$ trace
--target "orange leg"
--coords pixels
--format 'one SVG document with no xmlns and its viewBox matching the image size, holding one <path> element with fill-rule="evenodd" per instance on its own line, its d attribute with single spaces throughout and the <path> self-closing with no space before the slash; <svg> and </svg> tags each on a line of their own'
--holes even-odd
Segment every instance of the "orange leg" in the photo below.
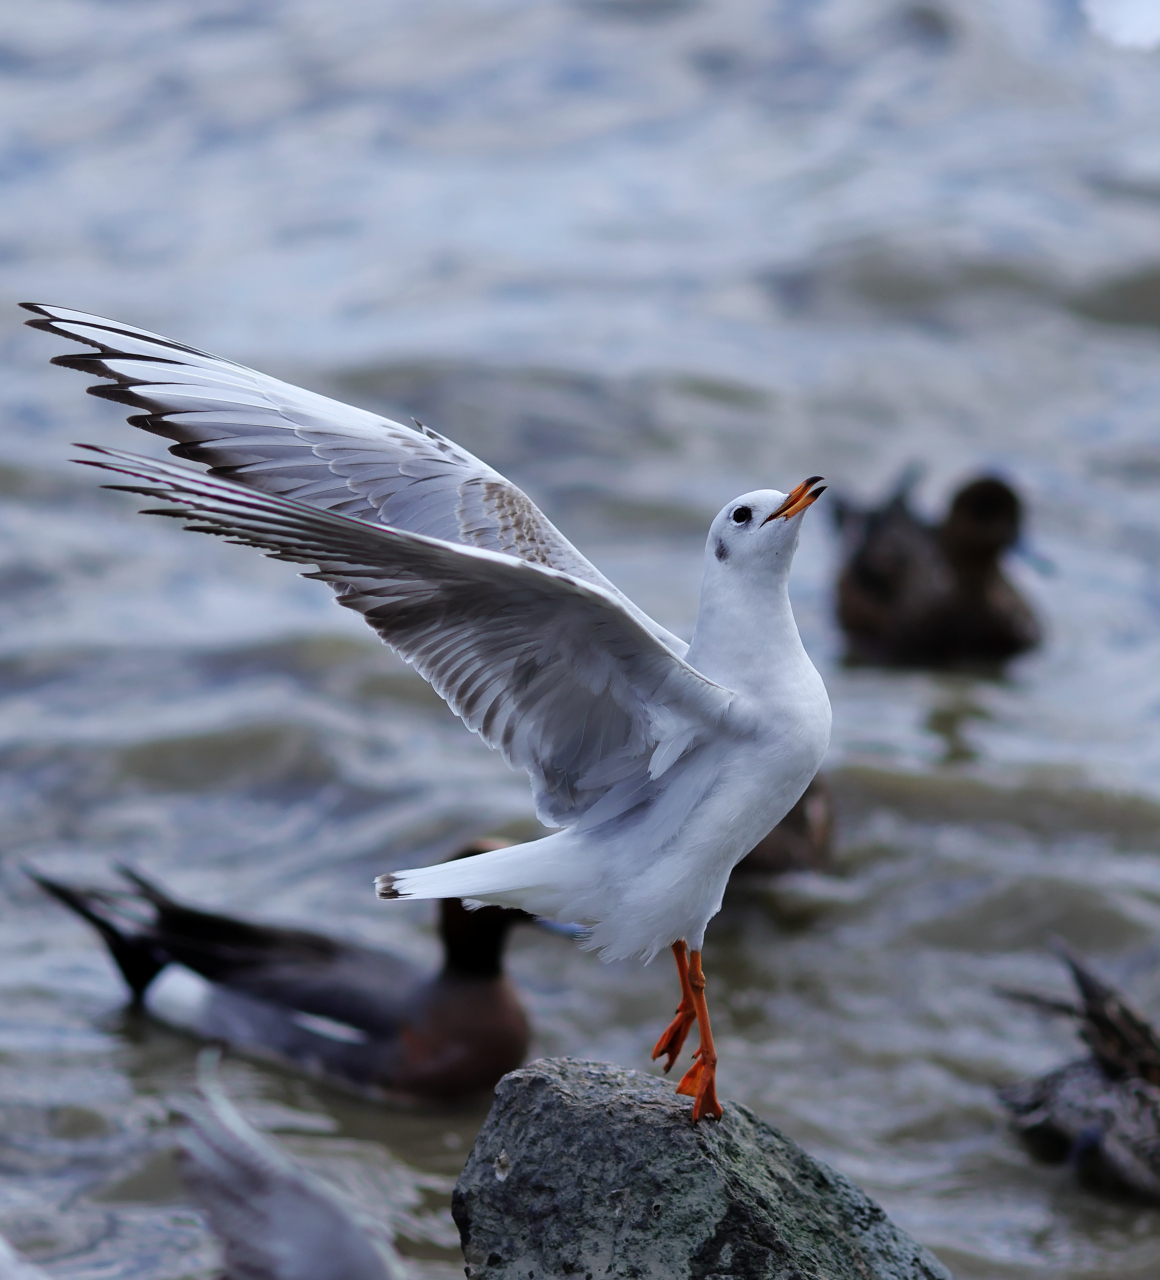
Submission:
<svg viewBox="0 0 1160 1280">
<path fill-rule="evenodd" d="M 658 1041 L 652 1053 L 652 1060 L 668 1054 L 664 1072 L 669 1072 L 680 1053 L 688 1033 L 696 1017 L 694 992 L 690 984 L 687 944 L 683 941 L 678 941 L 671 946 L 676 963 L 682 992 L 675 1016 Z"/>
<path fill-rule="evenodd" d="M 705 980 L 702 969 L 700 951 L 691 951 L 688 980 L 700 1036 L 700 1045 L 694 1056 L 695 1062 L 679 1083 L 676 1093 L 694 1097 L 692 1116 L 694 1123 L 706 1116 L 719 1120 L 724 1113 L 715 1092 L 715 1069 L 718 1061 L 713 1042 L 705 996 Z"/>
</svg>

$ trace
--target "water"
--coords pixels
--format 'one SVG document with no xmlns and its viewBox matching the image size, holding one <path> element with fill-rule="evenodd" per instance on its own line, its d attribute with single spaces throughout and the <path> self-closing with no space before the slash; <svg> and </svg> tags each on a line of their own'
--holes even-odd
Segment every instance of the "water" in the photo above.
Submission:
<svg viewBox="0 0 1160 1280">
<path fill-rule="evenodd" d="M 46 366 L 59 344 L 20 327 L 15 301 L 39 298 L 111 314 L 397 415 L 416 413 L 525 485 L 608 575 L 675 631 L 692 626 L 707 521 L 735 493 L 820 472 L 848 494 L 875 495 L 911 460 L 926 465 L 918 500 L 933 513 L 972 471 L 997 468 L 1027 495 L 1036 560 L 1011 569 L 1046 621 L 1049 643 L 1000 682 L 842 670 L 828 601 L 835 549 L 821 504 L 811 516 L 794 576 L 795 609 L 836 707 L 830 769 L 841 805 L 839 892 L 804 883 L 732 898 L 705 947 L 726 1095 L 741 1099 L 859 1181 L 962 1277 L 1010 1280 L 1152 1276 L 1160 1259 L 1158 1215 L 1080 1193 L 1068 1171 L 1032 1165 L 1007 1132 L 993 1086 L 1054 1065 L 1076 1050 L 1070 1031 L 993 996 L 994 983 L 1064 989 L 1046 942 L 1062 933 L 1160 1014 L 1156 943 L 1160 921 L 1160 341 L 1160 93 L 1156 57 L 1101 47 L 1065 0 L 971 3 L 460 0 L 209 3 L 42 0 L 0 18 L 0 359 L 0 790 L 1 796 L 0 1227 L 59 1278 L 211 1276 L 214 1249 L 168 1166 L 168 1098 L 189 1088 L 196 1045 L 122 1013 L 120 984 L 90 934 L 31 889 L 21 864 L 92 880 L 127 859 L 202 904 L 339 929 L 434 963 L 428 908 L 375 903 L 372 874 L 443 853 L 479 831 L 533 831 L 527 792 L 356 620 L 286 567 L 146 519 L 67 462 L 71 440 L 156 450 L 72 374 Z M 458 1274 L 447 1192 L 482 1117 L 477 1108 L 433 1116 L 386 1112 L 264 1066 L 230 1061 L 225 1082 L 244 1108 L 373 1214 L 393 1213 L 420 1277 Z M 562 941 L 526 931 L 512 942 L 512 968 L 537 1025 L 537 1048 L 641 1066 L 676 997 L 668 965 L 605 967 Z"/>
</svg>

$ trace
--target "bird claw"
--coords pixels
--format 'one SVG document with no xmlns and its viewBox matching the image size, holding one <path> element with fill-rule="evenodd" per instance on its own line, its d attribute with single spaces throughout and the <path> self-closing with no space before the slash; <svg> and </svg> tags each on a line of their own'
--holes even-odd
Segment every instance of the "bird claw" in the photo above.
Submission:
<svg viewBox="0 0 1160 1280">
<path fill-rule="evenodd" d="M 661 1036 L 652 1052 L 652 1061 L 667 1054 L 667 1060 L 663 1068 L 666 1074 L 670 1071 L 681 1051 L 688 1034 L 696 1018 L 695 1011 L 682 1000 L 673 1019 Z"/>
<path fill-rule="evenodd" d="M 678 1085 L 676 1091 L 680 1095 L 693 1097 L 692 1119 L 694 1123 L 707 1116 L 718 1121 L 723 1114 L 723 1109 L 717 1097 L 715 1087 L 715 1075 L 716 1061 L 707 1062 L 702 1055 L 703 1051 L 699 1048 L 695 1055 L 695 1061 Z"/>
</svg>

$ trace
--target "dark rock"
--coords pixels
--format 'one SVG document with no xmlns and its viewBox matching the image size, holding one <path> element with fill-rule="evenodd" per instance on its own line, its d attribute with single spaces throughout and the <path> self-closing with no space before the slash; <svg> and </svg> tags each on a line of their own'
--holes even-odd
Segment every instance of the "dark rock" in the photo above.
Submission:
<svg viewBox="0 0 1160 1280">
<path fill-rule="evenodd" d="M 879 1206 L 845 1178 L 821 1164 L 744 1107 L 727 1101 L 722 1121 L 691 1125 L 689 1100 L 677 1096 L 671 1082 L 606 1064 L 543 1059 L 505 1077 L 455 1190 L 452 1206 L 471 1280 L 553 1280 L 557 1277 L 679 1280 L 950 1280 L 949 1273 L 930 1253 L 894 1226 Z"/>
</svg>

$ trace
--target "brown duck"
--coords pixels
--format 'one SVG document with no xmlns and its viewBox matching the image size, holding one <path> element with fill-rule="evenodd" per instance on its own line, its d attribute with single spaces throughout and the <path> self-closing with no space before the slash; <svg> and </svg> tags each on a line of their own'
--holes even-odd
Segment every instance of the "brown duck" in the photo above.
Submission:
<svg viewBox="0 0 1160 1280">
<path fill-rule="evenodd" d="M 133 1002 L 160 1021 L 251 1054 L 277 1059 L 338 1083 L 405 1100 L 449 1101 L 487 1091 L 524 1060 L 529 1041 L 528 1020 L 515 989 L 503 972 L 503 951 L 512 924 L 533 919 L 523 912 L 493 907 L 468 912 L 457 898 L 439 903 L 439 929 L 445 955 L 441 969 L 433 974 L 392 953 L 304 930 L 261 924 L 184 906 L 133 870 L 120 868 L 127 890 L 76 888 L 30 872 L 40 886 L 98 930 L 131 991 Z"/>
<path fill-rule="evenodd" d="M 907 500 L 916 475 L 908 472 L 892 496 L 878 508 L 862 510 L 840 500 L 833 507 L 844 545 L 844 562 L 837 585 L 837 616 L 847 640 L 847 660 L 855 664 L 933 668 L 993 666 L 1039 645 L 1042 633 L 1033 612 L 1002 572 L 1001 559 L 1019 540 L 1022 513 L 1019 497 L 1005 481 L 989 475 L 972 480 L 958 491 L 943 522 L 931 525 L 914 514 Z"/>
<path fill-rule="evenodd" d="M 1042 1076 L 1000 1088 L 997 1095 L 1011 1113 L 1015 1128 L 1038 1159 L 1053 1163 L 1072 1162 L 1081 1181 L 1104 1192 L 1125 1192 L 1160 1203 L 1160 1036 L 1147 1019 L 1064 945 L 1055 948 L 1069 968 L 1080 998 L 1076 1001 L 1001 989 L 1000 994 L 1073 1019 L 1090 1053 Z"/>
</svg>

